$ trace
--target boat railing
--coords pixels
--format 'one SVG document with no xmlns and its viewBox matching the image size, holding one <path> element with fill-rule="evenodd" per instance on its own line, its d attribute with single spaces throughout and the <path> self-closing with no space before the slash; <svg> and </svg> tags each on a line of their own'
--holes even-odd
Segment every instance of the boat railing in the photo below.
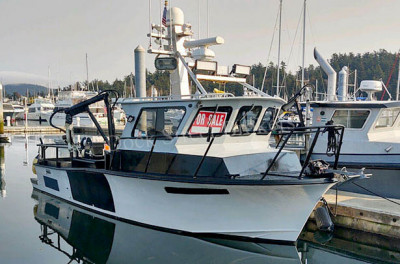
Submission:
<svg viewBox="0 0 400 264">
<path fill-rule="evenodd" d="M 316 143 L 320 135 L 326 132 L 328 133 L 328 138 L 334 136 L 335 150 L 332 154 L 334 156 L 334 162 L 333 169 L 337 169 L 345 126 L 339 125 L 327 125 L 325 126 L 318 126 L 304 127 L 288 128 L 284 130 L 274 130 L 264 133 L 264 135 L 270 133 L 278 139 L 275 148 L 279 149 L 278 150 L 266 170 L 262 175 L 261 180 L 264 180 L 277 161 L 281 153 L 285 148 L 291 137 L 298 135 L 309 135 L 313 134 L 312 141 L 309 147 L 300 172 L 297 178 L 303 178 L 306 169 L 309 165 Z M 154 151 L 156 145 L 158 140 L 171 140 L 175 138 L 205 138 L 208 143 L 205 151 L 196 167 L 193 178 L 197 178 L 199 172 L 216 138 L 225 135 L 243 135 L 236 132 L 229 132 L 213 133 L 209 133 L 192 135 L 190 134 L 175 134 L 169 135 L 162 134 L 149 137 L 121 137 L 120 140 L 135 139 L 142 139 L 152 140 L 151 147 L 146 163 L 144 172 L 147 173 Z M 42 143 L 37 145 L 41 148 L 41 155 L 42 159 L 46 160 L 46 155 L 45 153 L 47 148 L 56 148 L 56 162 L 58 159 L 58 150 L 62 148 L 67 148 L 67 145 L 51 144 L 44 144 Z M 246 135 L 255 134 L 253 133 L 261 134 L 255 131 L 246 133 Z M 72 159 L 74 156 L 79 157 L 79 153 L 71 154 Z"/>
<path fill-rule="evenodd" d="M 159 96 L 153 97 L 145 97 L 129 98 L 122 100 L 121 99 L 121 103 L 128 102 L 140 102 L 157 101 L 161 101 L 182 100 L 202 99 L 207 98 L 217 98 L 236 97 L 231 93 L 209 93 L 205 94 L 200 94 L 180 95 Z"/>
<path fill-rule="evenodd" d="M 297 177 L 302 178 L 307 167 L 308 166 L 317 141 L 321 133 L 330 133 L 338 137 L 335 148 L 336 148 L 334 153 L 335 159 L 333 168 L 337 169 L 344 131 L 344 126 L 340 125 L 328 125 L 324 126 L 318 126 L 304 127 L 288 128 L 284 130 L 277 130 L 269 131 L 275 136 L 279 138 L 275 148 L 279 148 L 271 163 L 269 165 L 267 169 L 263 174 L 262 179 L 264 179 L 278 159 L 282 151 L 293 136 L 305 136 L 314 134 L 310 147 L 308 148 L 306 157 L 299 175 Z M 157 140 L 164 139 L 182 138 L 206 137 L 207 142 L 209 142 L 205 151 L 198 165 L 197 166 L 193 177 L 196 178 L 201 168 L 216 137 L 224 135 L 240 135 L 235 132 L 222 132 L 220 133 L 215 133 L 197 134 L 193 135 L 189 134 L 163 135 L 156 135 L 148 138 L 138 137 L 121 137 L 121 139 L 153 139 L 152 144 L 148 158 L 146 163 L 145 172 L 147 172 L 156 144 Z M 256 133 L 259 134 L 261 133 L 255 131 L 246 133 L 247 135 Z"/>
</svg>

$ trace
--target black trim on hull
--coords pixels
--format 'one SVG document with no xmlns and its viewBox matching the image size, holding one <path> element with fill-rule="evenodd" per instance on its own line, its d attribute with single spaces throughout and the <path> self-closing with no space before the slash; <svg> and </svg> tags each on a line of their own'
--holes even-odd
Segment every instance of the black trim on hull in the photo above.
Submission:
<svg viewBox="0 0 400 264">
<path fill-rule="evenodd" d="M 176 194 L 195 195 L 225 195 L 229 194 L 229 191 L 226 189 L 221 189 L 201 188 L 185 188 L 169 187 L 165 187 L 165 191 L 168 193 L 172 194 Z"/>
<path fill-rule="evenodd" d="M 77 168 L 57 167 L 38 164 L 34 166 L 48 168 L 56 170 L 80 172 L 91 172 L 123 177 L 134 178 L 148 180 L 152 180 L 170 182 L 189 183 L 202 184 L 225 185 L 261 186 L 268 185 L 302 185 L 325 184 L 337 183 L 337 179 L 323 178 L 308 178 L 304 177 L 300 179 L 296 177 L 281 177 L 284 179 L 278 180 L 274 180 L 270 179 L 266 180 L 254 179 L 249 180 L 241 179 L 220 178 L 212 177 L 201 177 L 195 178 L 188 176 L 182 176 L 170 175 L 166 176 L 157 174 L 147 174 L 131 172 L 130 173 L 117 171 L 112 171 L 103 169 L 87 168 Z"/>
<path fill-rule="evenodd" d="M 254 238 L 232 235 L 221 234 L 209 233 L 194 233 L 187 231 L 180 230 L 161 227 L 148 224 L 128 219 L 123 218 L 98 211 L 92 208 L 83 206 L 84 205 L 77 204 L 60 197 L 54 195 L 46 192 L 35 187 L 32 188 L 37 191 L 45 194 L 75 206 L 102 216 L 106 217 L 130 224 L 169 233 L 176 234 L 189 237 L 200 238 L 204 237 L 217 238 L 227 239 L 239 241 L 258 242 L 262 242 L 280 245 L 296 245 L 296 241 L 281 240 Z"/>
<path fill-rule="evenodd" d="M 100 173 L 87 172 L 75 171 L 68 171 L 67 173 L 71 188 L 72 198 L 77 201 L 84 203 L 90 206 L 94 206 L 101 209 L 110 211 L 115 213 L 115 208 L 112 194 L 111 189 L 107 180 L 104 174 Z"/>
</svg>

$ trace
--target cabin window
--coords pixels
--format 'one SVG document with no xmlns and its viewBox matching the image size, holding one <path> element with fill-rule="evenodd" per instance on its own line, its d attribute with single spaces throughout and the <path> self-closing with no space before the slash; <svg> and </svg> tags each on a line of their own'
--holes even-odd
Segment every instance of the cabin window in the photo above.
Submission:
<svg viewBox="0 0 400 264">
<path fill-rule="evenodd" d="M 334 125 L 338 125 L 338 124 L 342 125 L 347 128 L 360 129 L 363 127 L 369 115 L 370 111 L 368 110 L 336 110 L 333 115 L 332 120 L 334 121 Z"/>
<path fill-rule="evenodd" d="M 13 111 L 14 109 L 12 105 L 7 104 L 3 104 L 3 110 L 9 110 Z"/>
<path fill-rule="evenodd" d="M 260 124 L 258 131 L 258 134 L 268 134 L 272 131 L 276 113 L 276 109 L 271 107 L 269 107 L 265 112 Z"/>
<path fill-rule="evenodd" d="M 35 108 L 29 108 L 28 111 L 30 113 L 34 113 L 35 112 Z"/>
<path fill-rule="evenodd" d="M 210 132 L 213 133 L 223 133 L 232 111 L 232 108 L 223 106 L 224 107 L 206 107 L 200 108 L 192 123 L 188 133 L 191 135 L 197 135 L 206 134 Z"/>
<path fill-rule="evenodd" d="M 260 106 L 256 106 L 252 105 L 254 106 L 245 106 L 241 107 L 236 118 L 232 131 L 232 133 L 237 134 L 248 134 L 253 132 L 257 121 L 262 109 L 262 107 Z"/>
<path fill-rule="evenodd" d="M 158 136 L 168 136 L 175 135 L 178 128 L 185 114 L 186 110 L 184 107 L 161 107 L 159 108 L 145 108 L 141 110 L 138 120 L 132 132 L 132 137 L 143 138 L 153 137 Z"/>
<path fill-rule="evenodd" d="M 41 111 L 50 111 L 54 109 L 55 108 L 49 107 L 41 107 Z"/>
<path fill-rule="evenodd" d="M 394 124 L 400 112 L 400 108 L 390 108 L 386 109 L 383 109 L 381 112 L 376 124 L 375 128 L 379 128 L 392 127 Z"/>
</svg>

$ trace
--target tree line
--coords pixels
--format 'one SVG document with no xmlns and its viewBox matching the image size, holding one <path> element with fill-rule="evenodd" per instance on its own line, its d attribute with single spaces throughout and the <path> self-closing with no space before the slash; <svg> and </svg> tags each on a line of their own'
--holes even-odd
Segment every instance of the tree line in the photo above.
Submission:
<svg viewBox="0 0 400 264">
<path fill-rule="evenodd" d="M 350 68 L 349 84 L 354 84 L 354 70 L 357 70 L 357 88 L 362 80 L 382 80 L 386 85 L 391 71 L 393 74 L 387 86 L 391 94 L 395 97 L 395 93 L 397 80 L 398 62 L 395 65 L 397 54 L 382 50 L 372 52 L 353 54 L 355 53 L 334 53 L 331 57 L 329 61 L 332 66 L 337 73 L 345 66 Z M 277 66 L 271 61 L 267 66 L 260 63 L 251 66 L 251 75 L 247 77 L 249 83 L 261 90 L 264 79 L 264 85 L 263 90 L 273 96 L 276 92 L 276 84 Z M 288 71 L 286 65 L 283 61 L 280 68 L 280 79 L 281 97 L 284 93 L 289 97 L 293 95 L 296 91 L 300 89 L 301 67 L 295 72 Z M 150 96 L 150 87 L 154 87 L 158 90 L 158 95 L 164 96 L 169 95 L 170 89 L 169 72 L 156 70 L 154 73 L 146 71 L 146 83 L 148 96 Z M 135 83 L 134 76 L 130 74 L 121 79 L 117 79 L 112 82 L 97 80 L 92 81 L 92 87 L 100 90 L 113 89 L 118 91 L 122 95 L 131 96 L 131 88 Z M 311 83 L 317 87 L 319 93 L 326 93 L 327 79 L 327 75 L 322 71 L 321 67 L 310 64 L 305 70 L 305 78 L 307 83 Z M 232 93 L 236 95 L 241 95 L 243 91 L 242 87 L 237 84 L 225 84 L 227 86 L 207 81 L 201 83 L 207 91 L 211 92 L 215 89 L 224 90 Z M 191 84 L 194 93 L 194 84 Z M 353 87 L 348 89 L 352 91 Z M 380 93 L 377 97 L 380 98 Z M 265 68 L 267 70 L 265 75 Z"/>
</svg>

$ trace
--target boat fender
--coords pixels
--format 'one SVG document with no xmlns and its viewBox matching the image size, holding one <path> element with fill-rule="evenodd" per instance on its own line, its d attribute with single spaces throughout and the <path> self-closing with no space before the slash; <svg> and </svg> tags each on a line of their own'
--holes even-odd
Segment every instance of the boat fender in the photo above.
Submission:
<svg viewBox="0 0 400 264">
<path fill-rule="evenodd" d="M 328 232 L 332 232 L 334 229 L 334 225 L 332 221 L 330 216 L 329 211 L 326 205 L 319 207 L 315 210 L 315 218 L 318 229 L 322 231 Z"/>
<path fill-rule="evenodd" d="M 32 166 L 32 170 L 33 174 L 37 175 L 36 174 L 36 165 L 38 162 L 39 154 L 33 159 Z"/>
</svg>

